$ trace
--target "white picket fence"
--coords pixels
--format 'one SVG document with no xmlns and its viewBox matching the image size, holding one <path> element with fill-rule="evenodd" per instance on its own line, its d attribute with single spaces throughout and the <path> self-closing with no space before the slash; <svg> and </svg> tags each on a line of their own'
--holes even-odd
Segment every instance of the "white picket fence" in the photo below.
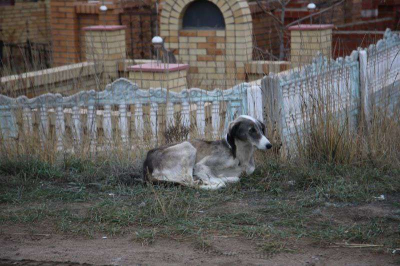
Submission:
<svg viewBox="0 0 400 266">
<path fill-rule="evenodd" d="M 178 108 L 181 116 L 180 122 L 183 127 L 190 128 L 192 120 L 196 123 L 197 136 L 203 137 L 207 133 L 205 108 L 210 108 L 211 118 L 212 138 L 219 138 L 222 126 L 241 114 L 247 114 L 263 120 L 261 90 L 259 86 L 244 83 L 227 90 L 220 90 L 208 91 L 195 88 L 178 92 L 169 92 L 165 89 L 161 88 L 146 90 L 139 89 L 137 85 L 126 79 L 121 78 L 108 85 L 104 91 L 82 91 L 72 96 L 64 97 L 59 94 L 46 94 L 30 99 L 24 96 L 12 98 L 0 94 L 0 141 L 15 140 L 32 136 L 38 135 L 41 142 L 46 143 L 55 134 L 55 148 L 59 151 L 67 150 L 66 146 L 79 147 L 84 139 L 90 143 L 90 150 L 94 151 L 108 147 L 113 147 L 114 141 L 119 141 L 125 147 L 130 147 L 144 138 L 147 134 L 145 122 L 149 121 L 151 141 L 157 141 L 160 133 L 160 124 L 165 122 L 166 128 L 173 127 L 176 123 L 174 114 Z M 100 148 L 98 142 L 98 125 L 100 121 L 104 140 Z M 66 127 L 70 128 L 72 138 L 67 138 Z M 54 116 L 54 129 L 51 130 L 50 118 Z M 160 116 L 162 112 L 161 108 L 165 108 L 165 118 Z M 67 115 L 71 115 L 71 119 L 66 119 Z M 118 119 L 117 123 L 113 123 L 113 119 Z"/>
<path fill-rule="evenodd" d="M 399 88 L 400 84 L 400 39 L 399 34 L 395 34 L 388 30 L 387 29 L 383 39 L 378 41 L 376 45 L 370 45 L 368 49 L 359 49 L 360 63 L 361 99 L 361 104 L 367 121 L 371 120 L 370 114 L 373 109 L 388 106 L 388 110 L 394 111 L 395 105 L 399 103 L 400 92 Z"/>
<path fill-rule="evenodd" d="M 368 122 L 372 108 L 379 106 L 389 106 L 392 110 L 400 101 L 400 40 L 399 35 L 392 32 L 388 29 L 384 34 L 384 38 L 375 45 L 371 45 L 368 49 L 360 49 L 352 52 L 349 57 L 332 60 L 317 55 L 312 64 L 276 74 L 272 73 L 263 79 L 262 86 L 267 121 L 278 131 L 281 139 L 289 151 L 294 146 L 295 138 L 300 136 L 309 128 L 311 120 L 322 113 L 336 114 L 340 118 L 349 122 L 350 128 L 355 128 L 360 122 L 361 113 Z"/>
<path fill-rule="evenodd" d="M 317 56 L 310 65 L 276 74 L 272 73 L 263 79 L 260 86 L 244 83 L 227 90 L 207 91 L 195 88 L 178 93 L 159 88 L 147 90 L 141 90 L 133 83 L 125 79 L 120 79 L 108 85 L 104 91 L 82 91 L 66 98 L 59 94 L 47 94 L 31 99 L 24 96 L 15 99 L 0 94 L 0 145 L 9 139 L 20 140 L 22 136 L 34 136 L 36 133 L 43 144 L 53 135 L 55 148 L 60 151 L 65 150 L 67 145 L 79 146 L 84 139 L 88 139 L 92 151 L 118 140 L 127 147 L 151 134 L 150 139 L 154 142 L 158 141 L 161 126 L 164 122 L 164 129 L 175 126 L 174 114 L 178 109 L 181 116 L 180 122 L 183 127 L 189 128 L 194 123 L 198 136 L 202 137 L 209 133 L 213 139 L 221 137 L 221 129 L 238 114 L 247 114 L 263 120 L 263 112 L 265 107 L 264 118 L 274 126 L 286 146 L 290 147 L 294 137 L 301 135 L 316 115 L 316 106 L 326 105 L 323 112 L 333 113 L 347 121 L 355 128 L 360 122 L 360 117 L 365 117 L 368 126 L 371 110 L 385 106 L 393 108 L 400 103 L 400 40 L 399 35 L 387 30 L 382 40 L 366 49 L 360 49 L 343 59 L 331 60 Z M 103 140 L 100 146 L 98 128 L 102 128 Z M 67 139 L 66 128 L 70 130 L 71 137 Z"/>
</svg>

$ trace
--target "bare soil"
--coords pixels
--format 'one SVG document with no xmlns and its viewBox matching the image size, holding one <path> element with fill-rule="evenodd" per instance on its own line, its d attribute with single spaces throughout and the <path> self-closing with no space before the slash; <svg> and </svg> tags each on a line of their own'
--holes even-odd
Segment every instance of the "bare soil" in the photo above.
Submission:
<svg viewBox="0 0 400 266">
<path fill-rule="evenodd" d="M 124 265 L 395 265 L 400 263 L 399 256 L 377 248 L 322 247 L 303 240 L 293 241 L 289 250 L 273 255 L 263 253 L 253 242 L 243 237 L 218 235 L 209 238 L 210 247 L 202 249 L 192 242 L 182 240 L 166 239 L 159 239 L 150 245 L 143 245 L 133 240 L 130 234 L 112 237 L 101 235 L 97 235 L 91 238 L 55 233 L 50 225 L 42 224 L 23 224 L 21 225 L 3 225 L 0 236 L 0 265 Z M 357 217 L 361 219 L 373 217 L 383 217 L 391 214 L 391 210 L 382 204 L 372 203 L 356 207 L 355 206 L 337 209 L 328 207 L 321 211 L 321 217 L 333 217 L 344 222 L 349 222 L 351 217 Z M 243 208 L 243 203 L 238 202 L 239 206 L 231 206 L 234 207 Z"/>
<path fill-rule="evenodd" d="M 1 256 L 0 265 L 31 265 L 74 265 L 73 263 L 83 263 L 93 265 L 216 265 L 395 265 L 395 256 L 375 253 L 370 250 L 346 248 L 315 248 L 308 246 L 299 245 L 294 253 L 282 253 L 271 257 L 258 251 L 254 245 L 245 239 L 229 237 L 214 237 L 212 241 L 214 249 L 210 251 L 202 251 L 187 243 L 173 240 L 160 240 L 149 246 L 143 246 L 135 242 L 128 236 L 104 239 L 100 236 L 94 239 L 87 239 L 67 236 L 53 235 L 33 235 L 28 232 L 22 232 L 16 228 L 15 232 L 10 232 L 1 236 L 0 244 L 1 248 Z M 27 260 L 31 260 L 29 264 L 24 264 Z"/>
</svg>

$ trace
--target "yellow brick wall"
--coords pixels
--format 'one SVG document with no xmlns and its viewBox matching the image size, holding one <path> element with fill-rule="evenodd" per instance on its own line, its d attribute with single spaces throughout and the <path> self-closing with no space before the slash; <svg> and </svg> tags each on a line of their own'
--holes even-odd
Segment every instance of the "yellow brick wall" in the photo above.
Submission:
<svg viewBox="0 0 400 266">
<path fill-rule="evenodd" d="M 0 6 L 0 37 L 4 42 L 15 43 L 22 43 L 27 41 L 27 39 L 33 42 L 48 43 L 50 40 L 50 30 L 48 20 L 49 22 L 48 13 L 49 7 L 47 6 L 49 1 L 43 2 L 27 2 L 20 0 L 16 0 L 15 5 L 11 6 Z"/>
<path fill-rule="evenodd" d="M 106 30 L 102 31 L 98 30 L 90 30 L 88 26 L 85 30 L 85 44 L 86 58 L 88 62 L 93 62 L 100 63 L 104 68 L 105 79 L 113 79 L 118 78 L 118 63 L 126 58 L 126 50 L 125 33 L 125 29 L 111 30 Z"/>
<path fill-rule="evenodd" d="M 166 48 L 172 50 L 176 55 L 178 61 L 189 64 L 190 66 L 188 77 L 188 86 L 193 87 L 199 87 L 209 89 L 213 89 L 217 87 L 222 89 L 231 87 L 235 84 L 245 81 L 246 77 L 245 72 L 245 64 L 252 61 L 252 52 L 253 48 L 252 39 L 252 22 L 250 10 L 247 1 L 241 0 L 210 0 L 219 7 L 224 17 L 226 27 L 225 30 L 185 30 L 181 29 L 181 22 L 185 8 L 193 0 L 167 0 L 163 2 L 160 23 L 160 34 L 164 39 Z"/>
<path fill-rule="evenodd" d="M 186 88 L 187 88 L 187 79 L 186 81 L 187 74 L 187 70 L 178 70 L 180 71 L 168 72 L 139 72 L 129 71 L 129 79 L 136 83 L 141 89 L 160 88 L 160 87 L 169 89 L 169 90 L 178 92 Z"/>
<path fill-rule="evenodd" d="M 315 56 L 320 52 L 325 56 L 329 58 L 332 56 L 332 29 L 325 29 L 321 30 L 312 30 L 308 31 L 302 30 L 303 31 L 291 30 L 291 61 L 293 68 L 304 64 L 310 63 Z"/>
</svg>

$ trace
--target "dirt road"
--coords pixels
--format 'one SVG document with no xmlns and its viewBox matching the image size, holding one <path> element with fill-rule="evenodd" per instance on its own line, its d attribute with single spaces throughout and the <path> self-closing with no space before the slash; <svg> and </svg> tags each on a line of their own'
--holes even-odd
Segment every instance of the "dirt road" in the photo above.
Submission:
<svg viewBox="0 0 400 266">
<path fill-rule="evenodd" d="M 112 238 L 104 238 L 100 235 L 92 239 L 50 234 L 31 234 L 29 229 L 8 228 L 7 232 L 0 235 L 1 258 L 0 265 L 88 265 L 394 265 L 399 262 L 398 256 L 377 253 L 370 249 L 352 248 L 314 248 L 308 244 L 299 242 L 294 245 L 295 249 L 275 255 L 266 255 L 259 251 L 253 243 L 243 238 L 220 236 L 212 238 L 212 249 L 201 250 L 193 244 L 174 240 L 159 240 L 148 246 L 143 246 L 139 243 L 132 241 L 131 237 L 127 236 Z"/>
</svg>

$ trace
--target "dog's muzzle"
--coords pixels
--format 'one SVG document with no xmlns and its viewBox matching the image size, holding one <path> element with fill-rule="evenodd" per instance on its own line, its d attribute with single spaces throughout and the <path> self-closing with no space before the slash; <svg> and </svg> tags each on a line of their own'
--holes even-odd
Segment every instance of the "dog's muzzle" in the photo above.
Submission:
<svg viewBox="0 0 400 266">
<path fill-rule="evenodd" d="M 272 147 L 272 146 L 268 139 L 264 136 L 260 139 L 258 146 L 257 144 L 257 148 L 262 150 L 271 149 Z"/>
</svg>

